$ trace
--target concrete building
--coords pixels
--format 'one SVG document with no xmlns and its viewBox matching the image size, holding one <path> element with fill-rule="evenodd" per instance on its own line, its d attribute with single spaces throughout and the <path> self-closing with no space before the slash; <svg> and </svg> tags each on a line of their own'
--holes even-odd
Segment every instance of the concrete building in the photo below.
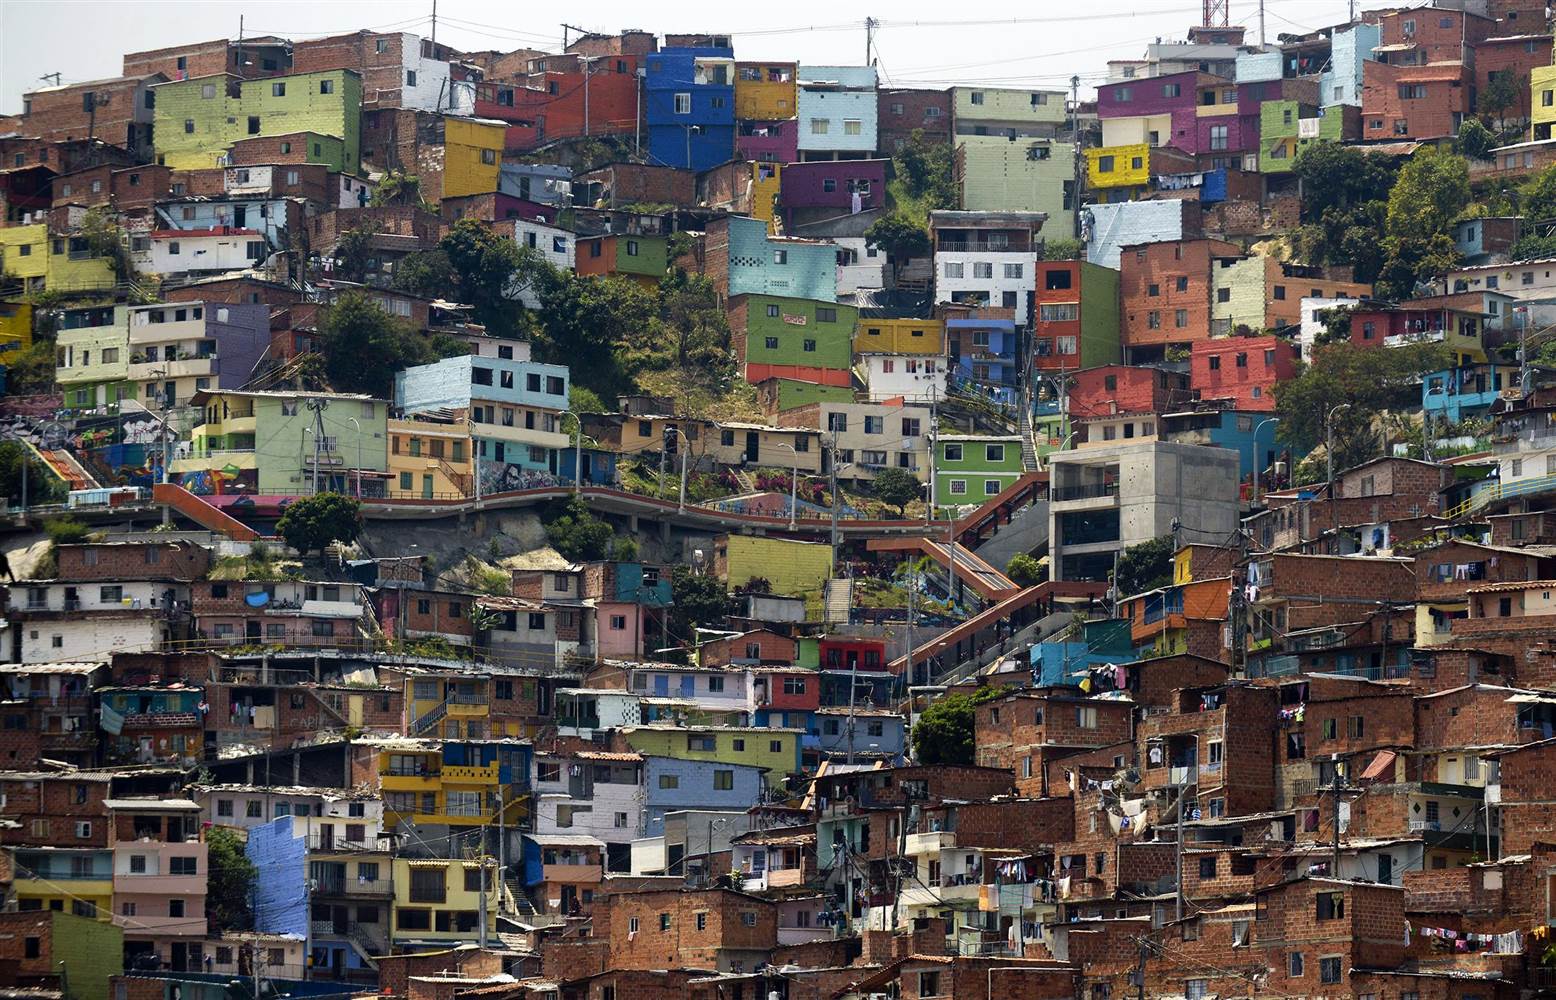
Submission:
<svg viewBox="0 0 1556 1000">
<path fill-rule="evenodd" d="M 840 463 L 839 477 L 867 483 L 882 469 L 894 467 L 909 471 L 921 480 L 928 480 L 931 416 L 928 407 L 905 405 L 901 402 L 823 402 L 779 412 L 779 424 L 813 427 L 827 434 L 836 462 Z"/>
<path fill-rule="evenodd" d="M 1003 135 L 957 134 L 953 177 L 958 186 L 961 209 L 968 211 L 1010 212 L 1015 211 L 1042 213 L 1052 220 L 1048 229 L 1054 238 L 1074 236 L 1073 212 L 1075 151 L 1073 143 L 1050 138 L 1017 137 Z"/>
<path fill-rule="evenodd" d="M 1041 371 L 1085 369 L 1118 362 L 1120 358 L 1118 271 L 1082 260 L 1066 261 L 1039 261 L 1036 265 L 1036 315 L 1032 338 L 1032 366 Z"/>
<path fill-rule="evenodd" d="M 126 955 L 153 954 L 174 968 L 198 967 L 206 931 L 205 903 L 208 871 L 206 845 L 199 836 L 199 805 L 186 799 L 106 799 L 110 829 L 110 846 L 113 852 L 114 923 L 124 929 Z"/>
<path fill-rule="evenodd" d="M 1029 322 L 1039 242 L 1038 234 L 1048 217 L 1041 212 L 991 212 L 933 211 L 929 217 L 935 269 L 934 292 L 936 302 L 1011 310 L 1017 325 Z"/>
<path fill-rule="evenodd" d="M 233 142 L 253 136 L 279 136 L 302 132 L 315 132 L 340 139 L 340 145 L 326 150 L 332 170 L 358 175 L 360 171 L 361 110 L 364 98 L 361 74 L 346 68 L 271 78 L 246 80 L 226 74 L 172 81 L 154 85 L 155 102 L 154 133 L 158 162 L 179 170 L 220 166 Z"/>
<path fill-rule="evenodd" d="M 1152 441 L 1107 444 L 1072 452 L 1052 452 L 1049 516 L 1052 579 L 1105 581 L 1114 568 L 1115 556 L 1131 545 L 1174 533 L 1175 521 L 1187 538 L 1197 539 L 1226 537 L 1238 528 L 1238 454 L 1227 449 Z"/>
<path fill-rule="evenodd" d="M 801 65 L 798 71 L 797 113 L 798 123 L 798 150 L 801 160 L 860 159 L 872 156 L 877 147 L 878 100 L 876 92 L 877 74 L 875 67 L 823 66 Z"/>
<path fill-rule="evenodd" d="M 213 303 L 191 302 L 167 305 L 131 307 L 128 314 L 129 376 L 133 391 L 146 405 L 166 410 L 185 404 L 200 390 L 237 388 L 249 381 L 258 362 L 270 347 L 269 307 L 258 303 Z"/>
<path fill-rule="evenodd" d="M 720 46 L 692 47 L 667 47 L 647 56 L 643 86 L 643 111 L 651 162 L 681 169 L 703 171 L 730 160 L 735 146 L 735 66 L 733 51 L 727 44 Z"/>
</svg>

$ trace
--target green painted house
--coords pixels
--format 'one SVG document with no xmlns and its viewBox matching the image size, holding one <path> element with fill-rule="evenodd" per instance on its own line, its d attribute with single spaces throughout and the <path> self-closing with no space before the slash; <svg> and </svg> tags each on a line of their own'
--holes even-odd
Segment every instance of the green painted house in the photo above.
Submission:
<svg viewBox="0 0 1556 1000">
<path fill-rule="evenodd" d="M 338 147 L 310 142 L 309 155 L 314 162 L 328 162 L 332 170 L 359 174 L 360 126 L 362 87 L 360 75 L 348 69 L 247 80 L 224 74 L 174 81 L 155 86 L 154 139 L 158 162 L 179 170 L 215 167 L 235 141 L 258 137 L 292 136 L 309 132 L 340 139 Z M 319 156 L 311 156 L 316 146 Z"/>
<path fill-rule="evenodd" d="M 938 507 L 979 506 L 1014 483 L 1023 473 L 1021 437 L 1017 435 L 991 436 L 969 435 L 938 435 L 934 444 L 934 502 Z"/>
<path fill-rule="evenodd" d="M 314 392 L 222 390 L 196 393 L 191 402 L 202 411 L 202 421 L 193 428 L 190 442 L 171 463 L 171 480 L 198 494 L 226 493 L 300 495 L 312 492 L 316 454 L 320 490 L 383 497 L 388 475 L 387 427 L 388 403 L 365 395 Z M 309 401 L 322 401 L 323 434 L 316 450 L 315 417 Z"/>
<path fill-rule="evenodd" d="M 102 1000 L 110 995 L 110 977 L 123 974 L 123 929 L 106 920 L 52 911 L 50 957 L 59 973 L 61 987 L 66 1000 Z"/>
<path fill-rule="evenodd" d="M 668 237 L 653 235 L 630 235 L 619 234 L 578 238 L 576 248 L 576 272 L 582 275 L 595 274 L 602 275 L 615 274 L 633 278 L 652 288 L 666 275 L 668 267 Z"/>
<path fill-rule="evenodd" d="M 732 337 L 748 381 L 755 383 L 771 378 L 790 379 L 845 388 L 851 384 L 852 343 L 859 312 L 855 307 L 826 301 L 751 294 L 731 297 L 728 308 Z"/>
<path fill-rule="evenodd" d="M 854 393 L 850 387 L 826 385 L 789 379 L 772 379 L 769 384 L 763 387 L 764 391 L 770 387 L 776 398 L 776 410 L 785 410 L 817 403 L 833 402 L 838 403 L 846 403 L 854 401 Z"/>
<path fill-rule="evenodd" d="M 1321 110 L 1294 100 L 1284 99 L 1262 102 L 1260 108 L 1260 142 L 1259 171 L 1266 173 L 1290 173 L 1298 151 L 1311 143 L 1321 141 L 1339 142 L 1360 138 L 1359 110 L 1353 106 L 1336 104 Z"/>
</svg>

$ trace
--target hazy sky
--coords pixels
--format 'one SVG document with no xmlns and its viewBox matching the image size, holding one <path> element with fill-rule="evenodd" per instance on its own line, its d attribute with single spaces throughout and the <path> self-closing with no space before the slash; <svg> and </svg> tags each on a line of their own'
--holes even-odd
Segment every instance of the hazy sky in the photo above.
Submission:
<svg viewBox="0 0 1556 1000">
<path fill-rule="evenodd" d="M 1200 20 L 1201 5 L 1193 0 L 1093 0 L 1077 3 L 1042 0 L 1019 6 L 1004 4 L 966 8 L 928 0 L 898 0 L 876 14 L 878 62 L 884 81 L 906 86 L 981 82 L 993 85 L 1067 87 L 1072 72 L 1081 75 L 1083 96 L 1101 78 L 1107 59 L 1135 57 L 1155 37 L 1180 38 L 1187 26 Z M 368 28 L 428 33 L 432 0 L 339 0 L 320 2 L 273 0 L 0 0 L 0 114 L 20 111 L 22 93 L 44 86 L 39 77 L 58 71 L 67 83 L 119 75 L 122 53 L 238 35 L 240 15 L 245 33 L 303 38 Z M 560 48 L 562 30 L 551 12 L 567 9 L 579 27 L 608 33 L 632 27 L 653 31 L 716 31 L 733 33 L 737 58 L 791 59 L 814 64 L 860 64 L 864 58 L 866 5 L 812 0 L 740 7 L 603 0 L 547 7 L 544 17 L 524 12 L 542 5 L 491 0 L 439 0 L 438 39 L 465 49 Z M 1272 43 L 1279 33 L 1305 31 L 1346 20 L 1347 0 L 1266 0 L 1266 36 Z M 1246 25 L 1256 40 L 1258 0 L 1231 0 L 1231 22 Z"/>
</svg>

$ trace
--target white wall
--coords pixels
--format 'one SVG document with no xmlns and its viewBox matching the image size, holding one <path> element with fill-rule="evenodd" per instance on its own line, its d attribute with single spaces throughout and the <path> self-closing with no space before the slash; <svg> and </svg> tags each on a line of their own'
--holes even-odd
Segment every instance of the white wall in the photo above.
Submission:
<svg viewBox="0 0 1556 1000">
<path fill-rule="evenodd" d="M 949 362 L 940 356 L 868 354 L 861 356 L 867 388 L 867 398 L 873 401 L 901 397 L 908 401 L 928 402 L 945 398 Z"/>
<path fill-rule="evenodd" d="M 1018 324 L 1025 324 L 1029 319 L 1028 301 L 1029 293 L 1035 290 L 1036 252 L 957 252 L 944 251 L 935 253 L 935 302 L 940 303 L 953 302 L 953 292 L 982 291 L 988 293 L 987 306 L 997 308 L 1004 307 L 1003 292 L 1015 292 L 1015 319 Z M 1005 265 L 1019 265 L 1020 276 L 1005 277 Z M 976 277 L 979 264 L 989 264 L 991 277 Z M 962 271 L 962 277 L 947 276 L 959 263 Z"/>
<path fill-rule="evenodd" d="M 838 266 L 837 291 L 839 296 L 853 293 L 860 289 L 883 289 L 886 266 L 886 256 L 878 250 L 867 247 L 864 237 L 833 237 L 832 242 L 851 251 L 855 263 Z"/>
<path fill-rule="evenodd" d="M 576 254 L 576 236 L 570 231 L 536 221 L 521 219 L 514 219 L 514 239 L 522 247 L 533 246 L 552 266 L 565 271 L 574 271 Z M 528 308 L 539 309 L 540 303 L 534 288 L 511 289 L 509 297 L 516 298 Z"/>
<path fill-rule="evenodd" d="M 157 620 L 144 617 L 115 617 L 49 621 L 21 622 L 12 627 L 20 628 L 22 638 L 20 663 L 73 662 L 104 659 L 112 652 L 129 652 L 154 650 L 162 638 L 162 626 Z M 62 643 L 55 647 L 53 639 L 58 636 Z"/>
<path fill-rule="evenodd" d="M 250 268 L 262 262 L 263 257 L 256 261 L 248 256 L 248 244 L 252 241 L 264 244 L 264 237 L 256 233 L 252 235 L 206 236 L 191 237 L 184 235 L 174 238 L 152 238 L 150 251 L 141 251 L 134 254 L 136 266 L 141 270 L 157 274 L 176 274 L 191 271 L 240 270 Z M 179 252 L 174 255 L 171 248 L 176 244 Z"/>
<path fill-rule="evenodd" d="M 474 109 L 474 89 L 471 83 L 457 82 L 451 87 L 449 63 L 421 58 L 421 36 L 402 34 L 401 106 L 405 108 L 426 111 L 441 111 L 459 114 L 468 114 Z M 416 83 L 414 87 L 406 85 L 407 71 L 416 73 Z"/>
</svg>

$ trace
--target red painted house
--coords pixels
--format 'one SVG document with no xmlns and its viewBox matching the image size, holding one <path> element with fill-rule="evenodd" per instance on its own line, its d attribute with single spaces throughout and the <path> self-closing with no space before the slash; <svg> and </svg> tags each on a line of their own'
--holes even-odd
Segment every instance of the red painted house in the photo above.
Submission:
<svg viewBox="0 0 1556 1000">
<path fill-rule="evenodd" d="M 1192 399 L 1188 374 L 1145 366 L 1106 365 L 1080 371 L 1072 377 L 1068 397 L 1068 411 L 1071 419 L 1082 419 L 1119 413 L 1163 413 L 1187 403 Z"/>
<path fill-rule="evenodd" d="M 887 658 L 885 640 L 838 635 L 822 637 L 818 642 L 820 667 L 827 670 L 885 670 Z"/>
<path fill-rule="evenodd" d="M 820 707 L 820 679 L 814 670 L 800 668 L 765 671 L 758 673 L 753 681 L 756 692 L 758 708 L 780 711 L 814 711 Z"/>
<path fill-rule="evenodd" d="M 1191 386 L 1201 400 L 1225 400 L 1236 410 L 1267 412 L 1275 409 L 1274 386 L 1279 382 L 1294 377 L 1300 356 L 1300 345 L 1275 336 L 1259 337 L 1230 337 L 1194 342 L 1191 347 Z"/>
<path fill-rule="evenodd" d="M 639 108 L 637 71 L 642 57 L 633 53 L 599 58 L 565 71 L 534 72 L 513 83 L 489 81 L 476 85 L 475 116 L 501 120 L 510 123 L 505 142 L 507 150 L 522 151 L 556 139 L 587 135 L 630 134 L 637 128 Z"/>
</svg>

